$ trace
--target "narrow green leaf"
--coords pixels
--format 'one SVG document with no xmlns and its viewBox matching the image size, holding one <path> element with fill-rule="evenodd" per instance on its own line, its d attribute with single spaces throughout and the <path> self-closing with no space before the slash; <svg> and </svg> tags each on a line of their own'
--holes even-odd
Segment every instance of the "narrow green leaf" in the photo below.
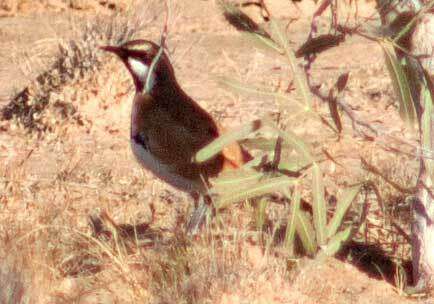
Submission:
<svg viewBox="0 0 434 304">
<path fill-rule="evenodd" d="M 312 163 L 304 158 L 300 159 L 296 157 L 291 157 L 291 159 L 281 159 L 277 167 L 280 170 L 284 171 L 297 172 L 307 167 Z"/>
<path fill-rule="evenodd" d="M 235 93 L 251 95 L 251 96 L 265 98 L 281 99 L 287 101 L 289 100 L 288 96 L 284 94 L 276 92 L 271 92 L 268 88 L 264 87 L 259 87 L 256 85 L 244 83 L 238 80 L 232 78 L 221 76 L 216 77 L 217 84 L 222 87 L 227 88 L 231 90 Z"/>
<path fill-rule="evenodd" d="M 326 243 L 327 235 L 327 228 L 326 226 L 327 222 L 326 205 L 324 195 L 325 194 L 322 173 L 317 163 L 314 163 L 312 167 L 312 172 L 313 178 L 312 182 L 313 202 L 313 219 L 316 235 L 317 241 L 319 245 L 323 245 Z"/>
<path fill-rule="evenodd" d="M 313 256 L 317 253 L 317 244 L 315 241 L 315 233 L 312 225 L 307 214 L 303 211 L 299 210 L 296 214 L 296 219 L 295 224 L 297 233 L 301 240 L 302 244 L 308 255 Z"/>
<path fill-rule="evenodd" d="M 236 130 L 232 130 L 231 132 L 227 132 L 220 136 L 205 147 L 198 151 L 194 157 L 193 161 L 199 163 L 204 162 L 210 159 L 220 153 L 224 147 L 236 141 L 244 139 L 252 133 L 256 131 L 261 128 L 262 124 L 262 120 L 255 120 L 255 121 L 240 127 Z"/>
<path fill-rule="evenodd" d="M 256 138 L 247 138 L 241 141 L 242 145 L 248 149 L 257 149 L 263 151 L 274 151 L 276 144 L 276 137 L 270 138 L 258 137 L 254 137 Z M 286 148 L 290 145 L 286 145 L 286 147 L 285 146 L 285 142 L 282 143 L 282 149 Z"/>
<path fill-rule="evenodd" d="M 223 172 L 216 178 L 211 179 L 213 185 L 224 185 L 228 184 L 229 185 L 242 183 L 247 180 L 259 180 L 264 177 L 264 173 L 248 168 L 241 168 L 237 170 L 228 170 Z"/>
<path fill-rule="evenodd" d="M 404 122 L 408 124 L 413 128 L 416 120 L 416 112 L 413 98 L 412 97 L 409 81 L 406 75 L 405 70 L 402 64 L 399 60 L 395 51 L 394 45 L 391 41 L 386 39 L 379 42 L 382 47 L 385 55 L 386 64 L 388 68 L 390 75 L 392 79 L 392 83 L 399 100 L 399 109 L 400 115 Z"/>
<path fill-rule="evenodd" d="M 250 168 L 244 168 L 244 167 L 237 170 L 229 170 L 222 173 L 216 178 L 210 179 L 210 182 L 212 186 L 212 192 L 217 193 L 224 193 L 233 191 L 234 188 L 240 189 L 241 188 L 246 188 L 252 185 L 255 185 L 265 177 L 265 173 L 254 170 Z"/>
<path fill-rule="evenodd" d="M 284 246 L 287 249 L 293 248 L 294 241 L 295 237 L 296 225 L 296 218 L 297 214 L 299 211 L 301 196 L 300 190 L 298 186 L 295 186 L 291 201 L 291 206 L 289 218 L 287 224 L 285 235 Z"/>
<path fill-rule="evenodd" d="M 311 149 L 309 145 L 307 144 L 294 133 L 292 131 L 288 130 L 283 131 L 278 128 L 272 120 L 268 118 L 264 118 L 263 121 L 264 125 L 268 126 L 274 129 L 278 134 L 284 141 L 284 144 L 288 144 L 294 148 L 300 156 L 304 157 L 307 162 L 309 163 L 313 162 L 313 158 L 311 153 Z"/>
<path fill-rule="evenodd" d="M 423 134 L 422 143 L 422 152 L 424 164 L 431 177 L 434 175 L 432 153 L 434 144 L 432 140 L 432 119 L 433 103 L 433 99 L 429 88 L 426 80 L 424 80 L 422 84 L 422 101 L 424 104 L 424 109 L 421 120 L 422 120 L 422 136 Z M 424 78 L 429 77 L 428 75 Z"/>
<path fill-rule="evenodd" d="M 328 256 L 333 256 L 341 249 L 343 244 L 348 240 L 351 235 L 352 230 L 352 226 L 350 226 L 345 229 L 344 230 L 339 232 L 332 237 L 327 244 L 327 245 L 322 248 L 322 253 L 326 254 Z"/>
<path fill-rule="evenodd" d="M 258 48 L 263 49 L 263 48 L 268 49 L 280 54 L 283 54 L 283 50 L 279 47 L 279 45 L 272 40 L 261 35 L 259 35 L 255 33 L 246 32 L 242 32 L 247 38 L 255 44 Z"/>
<path fill-rule="evenodd" d="M 263 163 L 264 155 L 260 155 L 260 156 L 254 158 L 248 162 L 243 165 L 242 168 L 247 168 L 251 169 L 260 165 Z"/>
<path fill-rule="evenodd" d="M 281 106 L 287 106 L 290 104 L 287 102 L 291 101 L 291 105 L 294 105 L 301 109 L 305 110 L 305 105 L 296 99 L 292 100 L 288 97 L 290 96 L 277 92 L 271 92 L 269 89 L 251 84 L 247 84 L 231 78 L 225 77 L 216 77 L 217 84 L 224 88 L 228 89 L 233 92 L 239 94 L 243 94 L 251 96 L 258 98 L 268 98 L 273 99 L 280 102 Z"/>
<path fill-rule="evenodd" d="M 420 8 L 421 2 L 419 1 L 410 1 L 415 7 L 415 11 L 417 11 L 417 15 L 412 18 L 400 31 L 396 36 L 393 41 L 396 43 L 402 38 L 406 36 L 415 26 L 418 20 L 430 10 L 434 5 L 434 1 L 431 0 L 429 3 L 424 4 L 422 8 Z"/>
<path fill-rule="evenodd" d="M 276 20 L 272 19 L 270 21 L 272 31 L 273 31 L 278 42 L 283 48 L 287 57 L 294 79 L 294 83 L 297 91 L 304 103 L 306 110 L 310 111 L 312 108 L 312 98 L 311 94 L 307 80 L 306 75 L 302 69 L 298 66 L 294 51 L 290 49 L 288 39 L 279 26 Z"/>
<path fill-rule="evenodd" d="M 304 157 L 305 160 L 309 163 L 313 162 L 313 159 L 309 145 L 308 145 L 294 133 L 293 132 L 289 130 L 284 130 L 286 131 L 279 130 L 279 134 L 284 140 L 286 142 L 292 146 L 297 152 L 300 156 Z"/>
<path fill-rule="evenodd" d="M 292 147 L 299 155 L 299 156 L 303 157 L 307 164 L 313 163 L 313 159 L 310 146 L 307 144 L 294 133 L 292 131 L 288 130 L 283 131 L 279 129 L 277 125 L 268 117 L 264 117 L 261 121 L 262 125 L 265 129 L 266 127 L 271 128 L 273 136 L 275 136 L 274 142 L 274 146 L 270 147 L 270 150 L 274 150 L 277 137 L 281 137 L 283 140 L 282 144 L 282 148 L 285 147 Z"/>
<path fill-rule="evenodd" d="M 341 226 L 343 221 L 344 217 L 352 203 L 355 198 L 360 191 L 362 185 L 358 185 L 347 189 L 346 189 L 342 196 L 338 201 L 336 210 L 328 226 L 327 231 L 327 237 L 329 238 L 333 237 Z"/>
<path fill-rule="evenodd" d="M 286 176 L 279 176 L 281 177 L 276 177 L 262 180 L 253 185 L 250 185 L 246 188 L 233 188 L 233 191 L 229 193 L 222 193 L 220 197 L 217 198 L 215 202 L 215 206 L 218 210 L 226 207 L 232 203 L 240 202 L 241 201 L 277 191 L 281 190 L 282 188 L 291 186 L 296 183 L 296 179 L 290 178 Z"/>
<path fill-rule="evenodd" d="M 313 162 L 307 161 L 304 157 L 292 156 L 282 157 L 277 166 L 277 169 L 283 171 L 297 172 L 307 167 Z M 274 152 L 270 152 L 266 155 L 264 155 L 255 158 L 248 162 L 249 163 L 244 164 L 242 168 L 252 168 L 260 166 L 265 164 L 269 164 L 271 160 L 272 160 L 274 156 Z"/>
</svg>

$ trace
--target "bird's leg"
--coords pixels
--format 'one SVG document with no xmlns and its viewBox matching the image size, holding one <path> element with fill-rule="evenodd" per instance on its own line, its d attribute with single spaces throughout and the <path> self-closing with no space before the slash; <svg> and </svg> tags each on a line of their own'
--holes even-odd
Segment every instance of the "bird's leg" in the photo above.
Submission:
<svg viewBox="0 0 434 304">
<path fill-rule="evenodd" d="M 186 231 L 188 235 L 192 236 L 196 235 L 199 231 L 202 225 L 204 224 L 208 214 L 211 209 L 211 197 L 208 195 L 199 194 L 193 196 L 198 203 L 189 220 L 186 227 Z"/>
</svg>

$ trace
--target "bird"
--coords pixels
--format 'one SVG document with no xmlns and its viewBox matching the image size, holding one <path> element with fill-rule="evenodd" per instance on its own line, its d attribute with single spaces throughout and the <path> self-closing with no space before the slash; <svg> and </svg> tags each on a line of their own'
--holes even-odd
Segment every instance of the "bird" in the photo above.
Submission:
<svg viewBox="0 0 434 304">
<path fill-rule="evenodd" d="M 222 171 L 238 168 L 249 159 L 249 154 L 236 143 L 227 147 L 219 154 L 205 163 L 197 163 L 193 161 L 194 154 L 218 137 L 223 131 L 208 112 L 199 106 L 180 86 L 175 76 L 175 71 L 165 50 L 163 43 L 157 44 L 149 40 L 139 39 L 126 42 L 117 46 L 113 45 L 100 46 L 102 50 L 115 54 L 123 63 L 131 75 L 135 86 L 135 94 L 132 104 L 130 134 L 130 139 L 132 151 L 136 159 L 143 167 L 168 184 L 178 189 L 191 194 L 198 205 L 186 226 L 187 233 L 194 235 L 198 232 L 203 223 L 211 203 L 211 199 L 208 193 L 210 178 L 217 177 Z"/>
</svg>

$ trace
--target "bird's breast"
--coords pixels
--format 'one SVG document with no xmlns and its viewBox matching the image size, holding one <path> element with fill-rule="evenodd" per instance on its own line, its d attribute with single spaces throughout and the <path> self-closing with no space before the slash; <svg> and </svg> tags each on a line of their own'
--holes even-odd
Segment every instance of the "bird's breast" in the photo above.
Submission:
<svg viewBox="0 0 434 304">
<path fill-rule="evenodd" d="M 132 151 L 138 162 L 146 169 L 150 171 L 155 175 L 164 181 L 168 183 L 174 187 L 187 192 L 197 191 L 201 191 L 202 188 L 201 181 L 194 178 L 189 177 L 185 177 L 172 165 L 167 163 L 163 160 L 158 158 L 147 148 L 140 143 L 132 139 L 131 144 Z"/>
<path fill-rule="evenodd" d="M 200 191 L 205 189 L 203 181 L 219 173 L 223 165 L 223 158 L 219 156 L 203 165 L 192 162 L 193 157 L 198 150 L 210 142 L 218 135 L 214 121 L 208 117 L 204 111 L 193 106 L 188 99 L 182 99 L 171 102 L 170 106 L 163 100 L 157 100 L 148 95 L 137 95 L 133 105 L 131 121 L 131 138 L 133 153 L 141 164 L 157 176 L 175 187 L 185 191 Z"/>
</svg>

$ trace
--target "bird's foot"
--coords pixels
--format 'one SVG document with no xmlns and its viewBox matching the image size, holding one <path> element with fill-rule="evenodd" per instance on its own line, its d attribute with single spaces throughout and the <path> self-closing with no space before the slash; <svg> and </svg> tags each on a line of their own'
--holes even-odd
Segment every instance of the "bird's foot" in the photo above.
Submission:
<svg viewBox="0 0 434 304">
<path fill-rule="evenodd" d="M 205 197 L 201 195 L 199 199 L 198 205 L 197 207 L 193 212 L 186 226 L 186 232 L 188 236 L 194 236 L 198 234 L 203 225 L 211 214 L 211 198 L 207 196 Z"/>
</svg>

